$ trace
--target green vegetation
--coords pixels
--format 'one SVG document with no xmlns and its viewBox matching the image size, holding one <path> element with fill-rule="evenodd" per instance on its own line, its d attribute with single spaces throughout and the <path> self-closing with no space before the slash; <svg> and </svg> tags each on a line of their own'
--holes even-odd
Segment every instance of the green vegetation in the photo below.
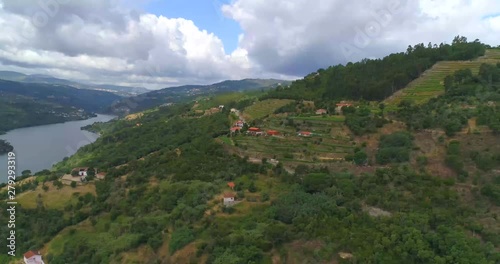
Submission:
<svg viewBox="0 0 500 264">
<path fill-rule="evenodd" d="M 436 128 L 443 128 L 448 136 L 452 136 L 461 131 L 468 123 L 469 119 L 476 117 L 478 125 L 486 125 L 490 127 L 495 134 L 500 130 L 500 126 L 498 106 L 498 102 L 500 102 L 500 76 L 500 63 L 496 66 L 481 65 L 480 73 L 475 77 L 470 69 L 459 70 L 452 75 L 446 77 L 446 93 L 430 100 L 426 104 L 416 105 L 409 101 L 402 101 L 399 106 L 398 116 L 407 124 L 408 128 L 417 130 L 421 129 Z"/>
<path fill-rule="evenodd" d="M 446 93 L 421 105 L 403 99 L 396 113 L 388 112 L 385 104 L 356 102 L 357 107 L 342 108 L 343 115 L 312 116 L 316 107 L 331 109 L 336 101 L 328 99 L 319 103 L 274 98 L 276 90 L 257 99 L 259 92 L 247 94 L 230 93 L 200 98 L 197 103 L 182 103 L 158 108 L 107 123 L 88 127 L 103 134 L 95 143 L 82 147 L 76 154 L 57 164 L 52 171 L 44 171 L 30 178 L 20 180 L 16 188 L 19 205 L 16 215 L 17 250 L 21 252 L 33 249 L 40 249 L 48 263 L 236 263 L 500 263 L 500 229 L 497 223 L 500 212 L 500 179 L 495 171 L 500 165 L 500 151 L 495 118 L 498 94 L 497 66 L 482 66 L 478 73 L 463 69 L 446 78 Z M 381 66 L 397 57 L 410 71 L 414 65 L 403 63 L 407 59 L 421 59 L 418 65 L 446 58 L 459 59 L 476 56 L 482 46 L 477 42 L 467 44 L 458 38 L 455 44 L 432 48 L 414 47 L 407 53 L 376 62 L 362 62 Z M 248 125 L 280 132 L 274 136 L 252 136 L 241 133 L 229 134 L 229 128 L 236 117 L 228 111 L 234 106 L 252 119 Z M 105 179 L 75 184 L 65 182 L 61 177 L 75 167 L 90 167 L 106 173 Z M 192 116 L 194 109 L 205 109 L 222 103 L 226 106 L 221 112 Z M 225 193 L 236 194 L 236 203 L 229 207 L 224 206 L 223 199 Z M 0 206 L 2 220 L 9 216 L 4 201 Z M 306 96 L 316 93 L 311 85 L 311 91 L 288 90 Z M 298 130 L 313 132 L 311 137 L 297 135 Z M 0 236 L 5 237 L 9 229 L 0 225 Z M 345 66 L 354 72 L 360 64 Z M 7 197 L 5 186 L 0 192 L 0 196 Z M 2 251 L 0 261 L 9 260 Z M 445 57 L 437 56 L 445 51 L 450 51 Z M 471 132 L 462 131 L 467 124 Z M 448 137 L 438 129 L 446 130 Z"/>
<path fill-rule="evenodd" d="M 79 89 L 70 86 L 34 83 L 23 83 L 0 80 L 0 93 L 2 93 L 2 98 L 14 96 L 18 99 L 23 97 L 25 104 L 27 98 L 29 103 L 38 102 L 70 108 L 82 109 L 90 113 L 95 112 L 100 113 L 105 112 L 110 105 L 121 97 L 113 93 L 93 90 Z M 20 109 L 30 109 L 29 104 Z"/>
<path fill-rule="evenodd" d="M 413 138 L 411 134 L 407 132 L 396 132 L 389 135 L 384 135 L 380 138 L 380 142 L 378 151 L 376 157 L 377 163 L 382 164 L 395 163 L 399 163 L 409 161 L 410 157 L 410 152 L 413 146 Z"/>
<path fill-rule="evenodd" d="M 356 135 L 363 135 L 369 133 L 373 133 L 377 131 L 377 128 L 381 127 L 389 121 L 380 116 L 373 114 L 371 110 L 368 107 L 364 106 L 359 108 L 349 107 L 344 107 L 343 111 L 346 116 L 345 121 L 346 126 Z"/>
<path fill-rule="evenodd" d="M 477 74 L 482 64 L 489 63 L 495 64 L 500 62 L 500 50 L 494 49 L 487 49 L 485 55 L 474 60 L 462 61 L 444 61 L 436 63 L 432 68 L 427 71 L 419 78 L 410 83 L 406 88 L 395 94 L 387 99 L 386 102 L 392 108 L 397 106 L 402 100 L 411 100 L 418 104 L 427 102 L 428 100 L 445 92 L 443 79 L 444 80 L 446 76 L 451 75 L 458 70 L 471 69 L 474 74 Z"/>
<path fill-rule="evenodd" d="M 269 115 L 273 113 L 278 109 L 291 103 L 293 101 L 289 100 L 265 100 L 254 103 L 250 106 L 246 107 L 243 111 L 244 116 L 250 120 L 259 119 L 260 119 Z"/>
<path fill-rule="evenodd" d="M 366 59 L 356 63 L 349 63 L 345 66 L 341 65 L 333 66 L 326 69 L 320 69 L 301 80 L 294 81 L 289 88 L 279 87 L 268 94 L 267 98 L 306 100 L 313 100 L 319 102 L 324 102 L 343 98 L 373 100 L 382 100 L 408 85 L 412 81 L 421 76 L 423 72 L 432 67 L 436 62 L 450 60 L 469 60 L 484 55 L 486 47 L 477 40 L 468 43 L 465 37 L 456 36 L 451 45 L 447 44 L 433 45 L 430 42 L 426 48 L 423 43 L 413 47 L 409 46 L 405 53 L 392 54 L 382 59 L 376 60 L 370 60 Z"/>
<path fill-rule="evenodd" d="M 81 112 L 76 109 L 69 106 L 64 106 L 45 101 L 14 94 L 3 94 L 0 98 L 0 120 L 3 120 L 0 124 L 0 134 L 13 129 L 25 127 L 49 124 L 58 123 L 75 120 L 80 120 L 89 118 L 95 115 L 84 112 Z M 0 82 L 0 94 L 1 92 L 1 80 Z"/>
<path fill-rule="evenodd" d="M 13 148 L 14 149 L 10 143 L 4 140 L 0 140 L 0 155 L 5 154 L 9 152 L 13 151 Z"/>
</svg>

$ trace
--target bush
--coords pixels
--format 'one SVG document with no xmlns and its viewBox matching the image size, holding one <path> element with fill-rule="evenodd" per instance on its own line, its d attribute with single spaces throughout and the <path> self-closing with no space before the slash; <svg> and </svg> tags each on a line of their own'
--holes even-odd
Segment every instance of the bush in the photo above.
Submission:
<svg viewBox="0 0 500 264">
<path fill-rule="evenodd" d="M 392 162 L 399 163 L 409 161 L 410 156 L 410 152 L 412 148 L 413 144 L 413 137 L 410 133 L 406 132 L 397 132 L 387 135 L 383 135 L 380 140 L 379 149 L 376 155 L 377 163 L 382 164 L 387 164 Z"/>
<path fill-rule="evenodd" d="M 169 247 L 170 254 L 172 254 L 176 251 L 182 248 L 188 244 L 195 239 L 194 234 L 192 230 L 185 227 L 184 227 L 174 231 L 171 236 Z"/>
</svg>

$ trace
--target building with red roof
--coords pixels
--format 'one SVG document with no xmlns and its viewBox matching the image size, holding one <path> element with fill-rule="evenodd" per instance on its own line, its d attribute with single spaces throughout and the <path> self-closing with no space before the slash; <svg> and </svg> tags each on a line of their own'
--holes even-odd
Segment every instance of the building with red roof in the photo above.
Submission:
<svg viewBox="0 0 500 264">
<path fill-rule="evenodd" d="M 280 133 L 279 131 L 273 130 L 269 130 L 265 133 L 267 133 L 267 135 L 274 136 L 281 134 Z"/>
<path fill-rule="evenodd" d="M 224 206 L 230 206 L 234 205 L 235 201 L 235 197 L 234 193 L 229 192 L 225 192 L 223 196 L 223 202 Z"/>
<path fill-rule="evenodd" d="M 29 251 L 23 254 L 25 264 L 44 264 L 42 257 L 39 252 L 31 251 Z"/>
<path fill-rule="evenodd" d="M 313 134 L 311 132 L 307 131 L 301 131 L 296 134 L 299 136 L 305 137 L 309 137 Z"/>
</svg>

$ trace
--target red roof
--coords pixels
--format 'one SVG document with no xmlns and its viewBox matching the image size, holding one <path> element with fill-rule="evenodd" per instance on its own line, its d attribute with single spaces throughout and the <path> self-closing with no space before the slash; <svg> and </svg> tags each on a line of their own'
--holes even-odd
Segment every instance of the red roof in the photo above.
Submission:
<svg viewBox="0 0 500 264">
<path fill-rule="evenodd" d="M 279 135 L 280 134 L 279 131 L 273 130 L 268 130 L 267 133 L 269 135 Z"/>
<path fill-rule="evenodd" d="M 250 131 L 260 131 L 260 128 L 255 127 L 251 127 L 247 129 Z"/>
<path fill-rule="evenodd" d="M 309 135 L 312 133 L 307 131 L 306 131 L 303 131 L 299 132 L 299 134 L 304 135 Z"/>
<path fill-rule="evenodd" d="M 224 193 L 224 198 L 233 198 L 236 196 L 232 193 L 226 192 L 228 193 Z"/>
<path fill-rule="evenodd" d="M 24 256 L 27 260 L 28 259 L 34 256 L 39 255 L 35 252 L 33 251 L 29 251 L 25 253 L 24 252 Z"/>
<path fill-rule="evenodd" d="M 241 130 L 241 127 L 233 127 L 229 130 L 234 131 Z"/>
<path fill-rule="evenodd" d="M 228 186 L 231 188 L 234 188 L 235 187 L 235 183 L 233 182 L 228 182 Z"/>
</svg>

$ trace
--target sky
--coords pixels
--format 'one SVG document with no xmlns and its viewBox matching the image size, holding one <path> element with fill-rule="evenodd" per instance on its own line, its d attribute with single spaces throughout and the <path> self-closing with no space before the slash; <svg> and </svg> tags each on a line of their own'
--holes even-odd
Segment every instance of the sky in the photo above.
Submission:
<svg viewBox="0 0 500 264">
<path fill-rule="evenodd" d="M 11 70 L 31 74 L 43 74 L 84 82 L 147 87 L 153 89 L 189 84 L 208 84 L 228 79 L 263 78 L 298 79 L 321 68 L 368 58 L 379 58 L 391 53 L 405 51 L 408 45 L 451 42 L 455 35 L 465 36 L 471 41 L 477 39 L 493 46 L 500 46 L 500 0 L 287 0 L 58 0 L 0 0 L 0 70 Z"/>
</svg>

